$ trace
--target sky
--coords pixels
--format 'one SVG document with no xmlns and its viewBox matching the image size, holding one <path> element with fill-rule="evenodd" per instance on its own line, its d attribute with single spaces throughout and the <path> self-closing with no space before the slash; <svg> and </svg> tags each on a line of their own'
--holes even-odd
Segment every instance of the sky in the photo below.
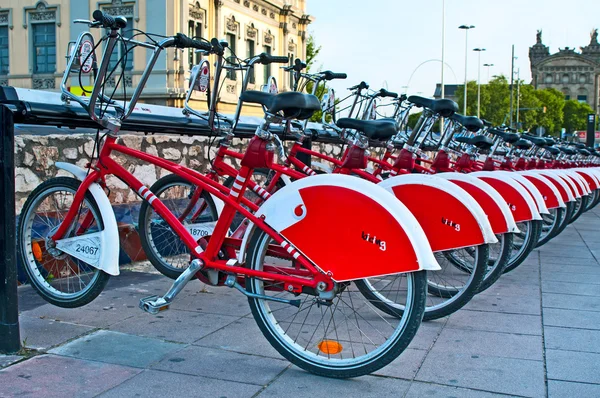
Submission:
<svg viewBox="0 0 600 398">
<path fill-rule="evenodd" d="M 338 98 L 345 96 L 347 88 L 364 80 L 374 89 L 385 87 L 391 91 L 431 97 L 441 78 L 442 28 L 442 0 L 307 0 L 307 13 L 316 19 L 307 29 L 322 48 L 317 58 L 316 68 L 348 73 L 348 80 L 331 82 Z M 465 73 L 465 31 L 457 28 L 461 25 L 475 25 L 468 34 L 467 80 L 478 80 L 478 58 L 474 48 L 486 48 L 481 54 L 481 63 L 495 64 L 489 70 L 490 76 L 503 74 L 509 78 L 511 69 L 511 46 L 515 44 L 515 71 L 520 68 L 520 77 L 528 84 L 531 80 L 528 50 L 535 43 L 537 30 L 542 29 L 542 41 L 553 53 L 564 47 L 578 48 L 589 44 L 592 28 L 600 28 L 600 0 L 445 0 L 445 84 L 463 84 Z M 481 66 L 481 83 L 488 81 L 488 69 Z"/>
</svg>

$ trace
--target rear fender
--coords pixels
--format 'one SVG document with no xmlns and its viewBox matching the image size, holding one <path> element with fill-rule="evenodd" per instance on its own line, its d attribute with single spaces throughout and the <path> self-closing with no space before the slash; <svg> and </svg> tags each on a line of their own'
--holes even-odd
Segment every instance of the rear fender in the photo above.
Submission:
<svg viewBox="0 0 600 398">
<path fill-rule="evenodd" d="M 578 186 L 577 186 L 572 177 L 563 172 L 563 170 L 552 169 L 548 171 L 553 174 L 556 175 L 558 179 L 559 178 L 566 182 L 574 197 L 576 198 L 580 198 L 581 196 Z"/>
<path fill-rule="evenodd" d="M 496 171 L 480 171 L 469 174 L 480 179 L 492 186 L 505 200 L 512 212 L 514 218 L 517 223 L 519 222 L 533 220 L 541 220 L 541 218 L 535 200 L 527 190 L 518 182 L 513 178 L 507 178 L 505 174 L 499 173 Z"/>
<path fill-rule="evenodd" d="M 436 174 L 436 177 L 446 179 L 452 182 L 468 192 L 479 204 L 483 209 L 486 214 L 494 232 L 498 234 L 509 232 L 519 232 L 511 211 L 502 196 L 491 186 L 482 180 L 467 174 L 451 172 Z"/>
<path fill-rule="evenodd" d="M 564 173 L 571 177 L 577 186 L 579 190 L 578 192 L 583 196 L 584 195 L 589 195 L 591 192 L 590 188 L 586 180 L 579 174 L 573 170 L 564 170 Z"/>
<path fill-rule="evenodd" d="M 324 273 L 328 273 L 337 282 L 421 270 L 440 270 L 425 234 L 414 215 L 391 194 L 379 186 L 352 176 L 333 174 L 324 174 L 298 180 L 275 192 L 260 208 L 256 214 L 283 237 L 291 247 L 299 251 Z M 247 228 L 238 259 L 243 260 L 245 250 L 252 228 Z"/>
<path fill-rule="evenodd" d="M 532 173 L 528 171 L 523 171 L 518 173 L 527 179 L 533 184 L 534 184 L 539 191 L 541 193 L 547 208 L 550 209 L 561 207 L 566 207 L 566 206 L 559 191 L 551 181 L 546 177 L 540 174 L 536 173 Z"/>
<path fill-rule="evenodd" d="M 496 243 L 497 240 L 487 217 L 482 207 L 463 189 L 449 181 L 434 176 L 415 174 L 408 174 L 387 179 L 377 184 L 381 187 L 392 193 L 416 218 L 424 231 L 434 252 L 473 246 L 489 243 Z"/>
<path fill-rule="evenodd" d="M 600 184 L 597 177 L 593 171 L 592 173 L 589 169 L 581 168 L 579 169 L 575 169 L 574 171 L 585 179 L 589 186 L 591 191 L 598 189 L 600 186 Z"/>
<path fill-rule="evenodd" d="M 119 257 L 120 247 L 118 229 L 115 215 L 109 200 L 106 194 L 99 184 L 93 182 L 88 189 L 94 198 L 99 208 L 104 226 L 103 230 L 97 234 L 94 234 L 94 244 L 105 249 L 100 251 L 99 258 L 95 258 L 91 262 L 86 258 L 86 262 L 95 267 L 102 270 L 111 275 L 116 276 L 120 274 L 119 267 Z M 72 174 L 82 182 L 87 176 L 87 171 L 75 165 L 62 162 L 55 162 L 56 167 Z M 57 244 L 68 239 L 57 240 Z"/>
<path fill-rule="evenodd" d="M 572 189 L 566 180 L 565 180 L 550 170 L 531 170 L 528 172 L 541 175 L 545 177 L 550 181 L 551 181 L 561 194 L 561 197 L 565 203 L 567 202 L 574 201 L 575 197 Z"/>
<path fill-rule="evenodd" d="M 522 184 L 535 200 L 538 211 L 542 214 L 549 214 L 548 208 L 546 206 L 543 196 L 533 183 L 517 172 L 502 171 L 498 171 L 498 173 L 505 174 L 507 178 L 512 178 L 516 180 L 521 184 Z"/>
</svg>

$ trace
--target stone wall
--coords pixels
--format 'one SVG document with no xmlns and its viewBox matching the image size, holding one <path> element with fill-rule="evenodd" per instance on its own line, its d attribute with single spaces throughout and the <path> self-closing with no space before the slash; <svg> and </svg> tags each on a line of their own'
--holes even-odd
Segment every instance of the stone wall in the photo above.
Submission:
<svg viewBox="0 0 600 398">
<path fill-rule="evenodd" d="M 55 163 L 59 161 L 71 163 L 83 167 L 89 162 L 94 151 L 94 135 L 77 133 L 37 135 L 19 134 L 15 138 L 16 194 L 16 205 L 18 214 L 31 191 L 44 181 L 54 176 L 71 176 L 71 174 L 56 168 Z M 206 171 L 209 165 L 209 143 L 207 137 L 193 137 L 169 135 L 122 134 L 119 139 L 126 146 L 146 152 L 197 170 Z M 155 166 L 121 154 L 115 154 L 114 159 L 145 184 L 149 186 L 169 172 Z M 124 203 L 140 200 L 124 183 L 114 176 L 107 177 L 107 183 L 111 190 L 111 202 L 116 203 Z M 314 150 L 336 157 L 342 153 L 339 145 L 323 144 L 314 144 Z M 233 148 L 242 151 L 246 144 L 242 140 L 234 139 Z M 215 144 L 211 151 L 211 160 L 215 154 Z M 234 159 L 236 166 L 238 161 Z"/>
</svg>

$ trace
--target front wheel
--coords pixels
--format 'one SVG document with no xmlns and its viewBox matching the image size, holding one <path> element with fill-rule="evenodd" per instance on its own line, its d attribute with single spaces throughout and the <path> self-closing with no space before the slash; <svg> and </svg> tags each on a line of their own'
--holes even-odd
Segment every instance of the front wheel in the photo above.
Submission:
<svg viewBox="0 0 600 398">
<path fill-rule="evenodd" d="M 44 300 L 59 307 L 70 308 L 80 307 L 90 302 L 100 294 L 109 279 L 110 275 L 84 261 L 58 249 L 51 238 L 62 223 L 73 202 L 76 193 L 80 185 L 80 181 L 70 177 L 59 177 L 48 180 L 37 187 L 29 196 L 21 212 L 17 233 L 18 251 L 25 271 L 32 286 Z M 63 239 L 70 238 L 77 241 L 81 236 L 81 242 L 74 251 L 85 251 L 86 255 L 92 255 L 97 258 L 101 258 L 100 251 L 116 249 L 100 246 L 94 237 L 86 239 L 86 235 L 96 234 L 103 230 L 103 221 L 96 201 L 90 193 L 86 192 L 81 206 Z"/>
<path fill-rule="evenodd" d="M 252 313 L 260 329 L 271 345 L 283 356 L 294 364 L 312 373 L 333 378 L 348 378 L 369 374 L 383 367 L 398 357 L 406 348 L 414 337 L 423 317 L 427 285 L 426 270 L 396 275 L 403 280 L 403 291 L 397 293 L 405 303 L 404 311 L 398 316 L 390 316 L 380 310 L 357 289 L 357 283 L 347 282 L 339 284 L 337 293 L 330 299 L 323 299 L 308 291 L 298 294 L 289 293 L 276 283 L 256 278 L 246 278 L 246 287 L 249 292 L 262 295 L 268 294 L 286 299 L 300 300 L 300 308 L 287 304 L 256 298 L 248 298 Z M 262 231 L 258 231 L 252 238 L 249 248 L 247 265 L 254 270 L 261 270 L 268 265 L 273 272 L 280 272 L 285 275 L 295 269 L 295 261 L 269 255 L 269 245 L 273 244 L 271 238 Z"/>
<path fill-rule="evenodd" d="M 555 208 L 549 209 L 549 214 L 541 214 L 542 218 L 541 231 L 539 240 L 536 245 L 537 248 L 545 244 L 558 234 L 565 216 L 566 208 L 560 208 Z"/>
<path fill-rule="evenodd" d="M 506 267 L 504 273 L 510 272 L 516 268 L 526 259 L 529 254 L 535 247 L 539 239 L 542 227 L 541 225 L 542 221 L 540 220 L 528 220 L 530 221 L 518 222 L 517 226 L 520 232 L 514 234 L 510 258 Z"/>
</svg>

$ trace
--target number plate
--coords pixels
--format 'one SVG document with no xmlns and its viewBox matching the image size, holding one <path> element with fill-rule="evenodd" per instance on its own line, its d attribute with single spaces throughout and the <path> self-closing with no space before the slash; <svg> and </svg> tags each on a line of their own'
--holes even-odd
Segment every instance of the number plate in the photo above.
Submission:
<svg viewBox="0 0 600 398">
<path fill-rule="evenodd" d="M 56 242 L 56 248 L 86 263 L 98 268 L 101 254 L 101 244 L 100 233 L 94 233 L 77 237 L 63 239 Z"/>
<path fill-rule="evenodd" d="M 189 232 L 196 241 L 204 237 L 212 235 L 216 224 L 216 220 L 215 222 L 211 222 L 192 224 L 187 224 L 186 227 Z"/>
</svg>

